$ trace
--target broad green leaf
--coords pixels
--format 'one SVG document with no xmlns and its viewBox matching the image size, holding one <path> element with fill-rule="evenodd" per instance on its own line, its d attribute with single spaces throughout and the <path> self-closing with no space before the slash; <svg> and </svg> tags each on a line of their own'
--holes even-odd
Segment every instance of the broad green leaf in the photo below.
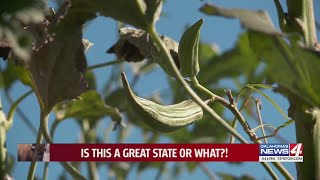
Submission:
<svg viewBox="0 0 320 180">
<path fill-rule="evenodd" d="M 182 36 L 179 44 L 179 48 L 178 51 L 181 68 L 181 72 L 183 76 L 188 77 L 193 77 L 197 75 L 200 69 L 198 59 L 199 44 L 200 34 L 200 29 L 203 23 L 203 19 L 201 19 L 198 21 L 186 30 Z"/>
<path fill-rule="evenodd" d="M 190 124 L 202 118 L 203 114 L 202 108 L 198 104 L 191 100 L 187 100 L 177 104 L 165 106 L 158 104 L 146 99 L 136 96 L 132 91 L 127 81 L 126 77 L 124 73 L 122 73 L 122 79 L 123 85 L 129 99 L 130 104 L 136 111 L 140 115 L 142 120 L 153 129 L 163 132 L 171 132 L 177 130 Z"/>
<path fill-rule="evenodd" d="M 127 110 L 127 102 L 126 93 L 124 89 L 122 88 L 118 88 L 113 91 L 105 97 L 105 103 L 113 107 L 117 107 L 121 112 Z"/>
<path fill-rule="evenodd" d="M 145 14 L 146 12 L 146 18 L 148 22 L 149 23 L 150 23 L 154 24 L 159 18 L 161 13 L 162 7 L 163 2 L 162 1 L 164 0 L 144 0 L 144 1 L 146 4 L 147 8 Z"/>
<path fill-rule="evenodd" d="M 220 55 L 215 55 L 202 64 L 201 69 L 198 76 L 199 82 L 206 84 L 214 84 L 221 80 L 221 79 L 238 77 L 242 75 L 248 79 L 252 76 L 256 70 L 259 62 L 255 53 L 251 50 L 247 32 L 241 35 L 240 35 L 235 47 L 227 51 Z M 250 83 L 258 81 L 251 81 Z"/>
<path fill-rule="evenodd" d="M 200 65 L 202 65 L 206 63 L 207 63 L 208 60 L 214 57 L 219 55 L 219 49 L 216 45 L 212 44 L 213 45 L 205 43 L 200 41 L 199 44 L 199 61 Z"/>
<path fill-rule="evenodd" d="M 91 122 L 94 122 L 106 116 L 110 116 L 111 117 L 113 121 L 117 121 L 117 122 L 121 120 L 121 116 L 118 110 L 117 109 L 106 105 L 101 97 L 96 91 L 92 90 L 90 90 L 80 96 L 80 99 L 60 104 L 56 106 L 54 110 L 57 114 L 57 120 L 61 120 L 69 118 L 84 119 L 88 119 L 90 123 Z"/>
<path fill-rule="evenodd" d="M 290 46 L 282 39 L 278 37 L 272 37 L 259 33 L 250 32 L 249 35 L 251 49 L 266 63 L 265 73 L 268 78 L 269 83 L 276 83 L 280 85 L 277 89 L 281 93 L 295 98 L 298 102 L 314 106 L 320 106 L 320 97 L 318 92 L 320 91 L 320 83 L 318 79 L 318 73 L 320 70 L 320 53 L 310 50 L 304 49 L 293 44 Z"/>
<path fill-rule="evenodd" d="M 95 3 L 95 6 L 102 15 L 107 16 L 122 22 L 127 23 L 142 29 L 146 30 L 148 26 L 154 24 L 159 18 L 161 12 L 162 6 L 162 0 L 129 0 L 131 1 L 124 0 L 111 0 L 107 1 L 101 0 L 95 0 L 91 3 Z"/>
<path fill-rule="evenodd" d="M 109 1 L 101 0 L 96 0 L 93 2 L 97 2 L 97 7 L 102 15 L 111 17 L 112 18 L 122 22 L 127 23 L 142 29 L 146 29 L 147 26 L 144 15 L 147 8 L 145 2 L 142 0 L 129 0 L 131 1 L 123 0 L 107 0 Z"/>
<path fill-rule="evenodd" d="M 91 90 L 95 90 L 97 86 L 96 83 L 97 85 L 96 81 L 96 77 L 95 74 L 91 71 L 87 71 L 85 76 L 87 80 L 88 84 L 88 89 Z"/>
<path fill-rule="evenodd" d="M 238 18 L 241 22 L 242 26 L 250 30 L 258 32 L 261 32 L 272 35 L 279 35 L 282 33 L 275 29 L 275 28 L 270 18 L 266 12 L 264 11 L 256 11 L 240 9 L 228 9 L 216 6 L 217 5 L 210 4 L 206 4 L 200 8 L 200 11 L 208 15 L 220 16 L 228 18 Z"/>
</svg>

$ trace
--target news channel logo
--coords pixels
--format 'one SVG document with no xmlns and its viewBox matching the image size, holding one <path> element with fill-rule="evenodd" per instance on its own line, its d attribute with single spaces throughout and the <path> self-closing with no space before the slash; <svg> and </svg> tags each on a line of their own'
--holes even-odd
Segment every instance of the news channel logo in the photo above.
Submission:
<svg viewBox="0 0 320 180">
<path fill-rule="evenodd" d="M 302 143 L 299 143 L 295 144 L 260 144 L 259 153 L 260 153 L 259 157 L 259 161 L 262 162 L 303 162 L 303 147 Z"/>
</svg>

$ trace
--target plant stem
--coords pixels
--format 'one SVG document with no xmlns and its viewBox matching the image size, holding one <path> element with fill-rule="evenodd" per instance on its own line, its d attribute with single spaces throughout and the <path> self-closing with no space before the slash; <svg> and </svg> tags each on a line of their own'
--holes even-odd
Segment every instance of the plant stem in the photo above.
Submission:
<svg viewBox="0 0 320 180">
<path fill-rule="evenodd" d="M 20 103 L 22 101 L 27 97 L 34 91 L 32 90 L 29 91 L 24 94 L 13 103 L 9 111 L 8 115 L 8 119 L 6 128 L 7 130 L 12 126 L 14 113 L 16 109 Z"/>
<path fill-rule="evenodd" d="M 160 38 L 155 30 L 154 26 L 148 26 L 148 31 L 154 41 L 160 48 L 160 50 L 164 52 L 166 60 L 169 63 L 173 70 L 176 78 L 180 84 L 184 87 L 193 100 L 196 102 L 205 110 L 217 121 L 229 132 L 237 138 L 240 142 L 245 143 L 249 143 L 235 130 L 224 120 L 213 110 L 195 93 L 182 76 L 175 64 L 174 61 Z M 266 168 L 268 173 L 273 172 L 271 175 L 273 178 L 273 174 L 275 174 L 267 163 L 263 162 L 261 164 Z M 284 177 L 292 177 L 290 173 L 286 173 L 282 175 L 286 176 Z M 282 166 L 281 164 L 278 165 Z"/>
<path fill-rule="evenodd" d="M 49 162 L 45 162 L 43 174 L 43 180 L 47 180 L 47 176 L 49 167 Z"/>
<path fill-rule="evenodd" d="M 272 178 L 272 179 L 277 180 L 279 179 L 277 175 L 275 173 L 267 163 L 261 163 L 262 165 L 266 170 Z M 286 179 L 288 179 L 287 177 Z"/>
<path fill-rule="evenodd" d="M 48 123 L 49 113 L 43 110 L 41 110 L 41 114 L 40 129 L 39 131 L 43 133 L 44 138 L 46 142 L 52 144 L 53 142 L 49 133 L 48 127 Z M 70 163 L 64 162 L 60 162 L 60 163 L 64 168 L 67 171 L 74 177 L 72 178 L 84 180 L 87 179 L 79 173 L 77 169 L 73 167 Z"/>
<path fill-rule="evenodd" d="M 37 162 L 36 161 L 32 161 L 30 164 L 29 168 L 28 177 L 27 179 L 29 180 L 33 180 L 34 178 L 35 171 L 37 164 Z M 36 144 L 40 144 L 42 142 L 43 138 L 42 132 L 41 129 L 41 122 L 40 125 L 37 138 L 36 143 Z M 40 121 L 42 120 L 40 116 Z"/>
<path fill-rule="evenodd" d="M 244 130 L 248 135 L 253 142 L 258 143 L 257 137 L 254 133 L 250 131 L 251 129 L 249 125 L 247 123 L 245 119 L 235 105 L 234 105 L 230 103 L 225 99 L 215 94 L 214 94 L 209 90 L 204 87 L 200 84 L 199 83 L 196 77 L 192 77 L 194 78 L 191 78 L 194 86 L 198 89 L 208 94 L 213 99 L 221 104 L 230 110 L 235 116 L 238 120 L 242 126 Z M 232 129 L 234 129 L 233 126 Z"/>
<path fill-rule="evenodd" d="M 172 58 L 162 41 L 155 30 L 153 26 L 150 26 L 148 30 L 152 38 L 159 47 L 160 47 L 161 51 L 163 51 L 168 62 L 171 66 L 174 71 L 175 76 L 178 81 L 186 90 L 190 95 L 195 102 L 197 103 L 204 109 L 216 120 L 225 128 L 227 129 L 227 131 L 234 135 L 239 141 L 243 143 L 247 143 L 247 141 L 236 131 L 224 120 L 213 110 L 195 93 L 184 79 L 179 71 L 176 66 L 173 59 Z"/>
<path fill-rule="evenodd" d="M 54 136 L 54 132 L 55 134 L 56 129 L 60 123 L 61 122 L 64 120 L 56 120 L 56 118 L 53 122 L 52 127 L 51 125 L 50 135 L 52 139 Z"/>
<path fill-rule="evenodd" d="M 249 101 L 249 97 L 245 99 L 245 100 L 239 109 L 239 111 L 240 113 L 242 109 L 246 106 Z M 237 123 L 237 119 L 235 116 L 232 122 L 232 125 L 233 129 L 236 129 Z M 234 143 L 234 136 L 231 135 L 230 138 L 230 144 Z"/>
<path fill-rule="evenodd" d="M 18 114 L 21 118 L 21 119 L 27 126 L 32 132 L 36 137 L 37 135 L 37 130 L 33 125 L 30 119 L 28 119 L 28 118 L 24 113 L 19 107 L 18 105 L 16 108 L 17 115 Z M 8 91 L 9 90 L 4 90 L 4 93 L 10 103 L 10 104 L 14 104 L 14 103 L 13 99 Z M 26 94 L 29 93 L 28 91 Z"/>
<path fill-rule="evenodd" d="M 199 165 L 202 170 L 206 175 L 207 173 L 208 178 L 211 180 L 216 180 L 216 176 L 209 168 L 206 164 L 205 162 L 200 162 Z"/>
<path fill-rule="evenodd" d="M 121 60 L 116 60 L 108 62 L 95 65 L 91 66 L 87 68 L 87 71 L 99 68 L 108 66 L 121 63 L 124 61 Z"/>
<path fill-rule="evenodd" d="M 310 106 L 306 106 L 305 103 L 297 101 L 294 97 L 289 97 L 292 118 L 295 119 L 296 131 L 296 136 L 297 142 L 303 143 L 304 157 L 304 163 L 296 163 L 297 173 L 298 179 L 320 179 L 320 145 L 319 141 L 320 135 L 320 111 L 318 108 Z M 317 37 L 315 25 L 314 13 L 313 0 L 292 0 L 287 2 L 289 17 L 296 19 L 300 19 L 302 21 L 303 33 L 304 38 L 306 47 L 316 50 L 320 51 L 319 45 L 317 41 Z M 301 59 L 302 61 L 305 59 Z"/>
<path fill-rule="evenodd" d="M 90 131 L 92 131 L 92 130 L 87 119 L 83 119 L 80 124 L 81 124 L 81 128 L 84 141 L 86 141 L 83 143 L 94 143 L 95 141 L 90 135 Z M 95 180 L 99 179 L 98 175 L 97 174 L 97 170 L 96 163 L 94 162 L 89 162 L 87 163 L 89 178 L 91 180 Z"/>
</svg>

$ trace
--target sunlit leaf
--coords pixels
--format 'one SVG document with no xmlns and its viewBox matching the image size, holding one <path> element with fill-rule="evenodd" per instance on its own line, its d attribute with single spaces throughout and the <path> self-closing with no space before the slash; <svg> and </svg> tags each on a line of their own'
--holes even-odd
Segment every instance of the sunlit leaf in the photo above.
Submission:
<svg viewBox="0 0 320 180">
<path fill-rule="evenodd" d="M 320 91 L 320 83 L 317 77 L 320 70 L 320 54 L 317 52 L 311 50 L 307 50 L 294 45 L 290 47 L 288 45 L 284 40 L 278 37 L 272 37 L 259 33 L 255 33 L 251 32 L 250 35 L 250 46 L 255 53 L 266 63 L 265 73 L 271 83 L 274 82 L 280 84 L 279 91 L 285 95 L 293 95 L 297 100 L 307 104 L 312 105 L 318 106 L 320 103 L 320 97 L 318 92 Z"/>
<path fill-rule="evenodd" d="M 144 0 L 144 1 L 146 4 L 147 8 L 145 14 L 146 12 L 146 19 L 147 19 L 149 23 L 154 24 L 159 18 L 161 13 L 163 0 Z"/>
<path fill-rule="evenodd" d="M 106 116 L 110 116 L 113 120 L 113 121 L 117 121 L 117 122 L 121 120 L 121 116 L 118 110 L 117 109 L 106 105 L 101 97 L 96 91 L 92 90 L 91 90 L 84 93 L 80 97 L 80 99 L 71 101 L 66 103 L 59 104 L 59 105 L 55 107 L 54 111 L 58 114 L 59 120 L 61 120 L 69 118 L 84 119 L 88 119 L 89 121 L 94 122 Z"/>
<path fill-rule="evenodd" d="M 177 130 L 190 124 L 202 118 L 203 113 L 202 109 L 198 104 L 191 100 L 187 100 L 177 104 L 165 106 L 158 104 L 146 99 L 141 98 L 135 95 L 132 91 L 123 72 L 122 79 L 123 85 L 129 99 L 130 104 L 142 118 L 145 123 L 154 129 L 163 132 L 169 132 Z"/>
</svg>

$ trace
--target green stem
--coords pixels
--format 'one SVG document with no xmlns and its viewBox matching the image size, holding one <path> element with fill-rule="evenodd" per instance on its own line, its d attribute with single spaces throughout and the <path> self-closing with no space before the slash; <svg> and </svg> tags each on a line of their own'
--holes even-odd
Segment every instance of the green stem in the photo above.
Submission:
<svg viewBox="0 0 320 180">
<path fill-rule="evenodd" d="M 35 171 L 37 164 L 37 162 L 36 161 L 32 161 L 30 164 L 28 175 L 28 179 L 27 177 L 28 180 L 33 180 L 34 178 Z M 36 144 L 40 144 L 42 142 L 43 138 L 42 132 L 41 129 L 41 122 L 40 125 L 37 138 L 36 143 Z M 40 123 L 42 119 L 41 118 L 43 117 L 40 117 Z"/>
<path fill-rule="evenodd" d="M 234 135 L 240 142 L 245 143 L 249 143 L 236 131 L 224 120 L 214 111 L 195 93 L 184 79 L 177 68 L 172 58 L 162 41 L 155 30 L 153 26 L 149 27 L 148 31 L 155 42 L 165 54 L 165 57 L 170 65 L 174 71 L 175 76 L 178 81 L 186 90 L 190 95 L 195 102 L 196 102 L 204 109 L 216 120 L 225 128 L 227 129 L 227 131 Z"/>
<path fill-rule="evenodd" d="M 52 139 L 53 139 L 55 132 L 58 126 L 63 120 L 59 120 L 55 119 L 53 122 L 52 127 L 51 125 L 50 135 Z"/>
<path fill-rule="evenodd" d="M 80 123 L 84 141 L 86 142 L 84 143 L 94 143 L 95 141 L 90 134 L 92 130 L 87 119 L 83 119 Z M 91 180 L 95 180 L 99 179 L 99 178 L 97 174 L 97 170 L 96 163 L 94 162 L 89 162 L 87 163 L 89 179 Z"/>
<path fill-rule="evenodd" d="M 249 101 L 249 98 L 246 98 L 246 99 L 243 103 L 239 109 L 239 111 L 240 113 L 242 109 L 246 106 Z M 236 129 L 237 123 L 237 119 L 235 116 L 232 122 L 232 125 L 233 129 Z M 230 138 L 230 144 L 233 144 L 234 142 L 234 136 L 231 135 Z"/>
<path fill-rule="evenodd" d="M 235 116 L 238 120 L 242 126 L 244 130 L 248 135 L 253 142 L 258 143 L 257 137 L 254 133 L 250 131 L 251 129 L 249 125 L 247 123 L 245 119 L 237 108 L 234 104 L 230 104 L 227 100 L 213 93 L 209 90 L 204 87 L 200 84 L 199 83 L 196 77 L 192 77 L 191 79 L 193 83 L 194 86 L 198 89 L 208 94 L 213 99 L 221 104 L 230 110 Z M 233 126 L 232 129 L 234 130 Z"/>
<path fill-rule="evenodd" d="M 45 162 L 43 174 L 43 180 L 47 180 L 47 176 L 49 167 L 49 162 Z"/>
<path fill-rule="evenodd" d="M 294 178 L 287 170 L 287 169 L 283 167 L 281 163 L 277 162 L 272 162 L 272 163 L 278 170 L 285 178 L 285 179 L 289 180 L 293 180 Z"/>
<path fill-rule="evenodd" d="M 296 136 L 297 142 L 303 143 L 304 157 L 304 163 L 296 163 L 297 173 L 298 179 L 320 179 L 320 145 L 319 141 L 320 131 L 320 113 L 319 109 L 311 104 L 311 102 L 309 106 L 303 105 L 307 103 L 300 101 L 293 97 L 289 97 L 292 113 L 293 119 L 295 119 L 296 131 Z M 317 41 L 317 37 L 315 25 L 314 13 L 313 0 L 288 0 L 287 3 L 289 16 L 293 18 L 300 19 L 303 29 L 303 34 L 305 42 L 307 48 L 310 48 L 320 50 L 316 48 Z M 304 98 L 308 100 L 308 97 Z M 302 61 L 305 59 L 301 59 Z"/>
<path fill-rule="evenodd" d="M 44 138 L 46 142 L 52 144 L 53 142 L 51 137 L 49 133 L 48 127 L 48 123 L 49 113 L 46 113 L 46 111 L 41 110 L 41 117 L 40 126 L 40 130 L 43 134 Z M 64 162 L 60 162 L 60 163 L 64 168 L 67 171 L 74 177 L 72 178 L 84 180 L 87 179 L 79 173 L 77 169 L 73 167 L 70 163 Z"/>
<path fill-rule="evenodd" d="M 20 106 L 17 106 L 15 112 L 16 110 L 16 112 L 21 119 L 32 132 L 36 137 L 37 135 L 37 130 L 34 126 L 31 121 L 24 113 L 19 107 Z M 5 89 L 4 92 L 5 95 L 10 103 L 10 104 L 14 104 L 13 98 L 11 96 L 7 89 Z"/>
<path fill-rule="evenodd" d="M 302 30 L 302 34 L 304 37 L 305 43 L 308 48 L 314 48 L 314 47 L 317 42 L 317 36 L 316 32 L 314 15 L 313 0 L 287 0 L 287 2 L 288 14 L 291 20 L 293 21 L 292 24 L 298 24 L 296 30 L 299 34 Z M 298 19 L 301 23 L 297 22 Z"/>
<path fill-rule="evenodd" d="M 12 126 L 14 113 L 17 107 L 20 103 L 22 101 L 31 94 L 32 94 L 33 90 L 30 90 L 24 94 L 18 99 L 13 103 L 9 111 L 8 115 L 8 119 L 6 128 L 7 130 Z"/>
<path fill-rule="evenodd" d="M 174 61 L 160 38 L 154 28 L 154 26 L 150 26 L 149 28 L 148 26 L 148 31 L 150 34 L 155 43 L 159 46 L 161 51 L 163 51 L 168 62 L 174 71 L 175 76 L 178 81 L 186 90 L 191 97 L 196 102 L 205 110 L 219 123 L 229 132 L 242 143 L 249 143 L 235 130 L 224 120 L 213 110 L 195 93 L 182 76 L 175 64 Z M 268 173 L 273 172 L 272 170 L 268 164 L 263 162 L 263 166 L 267 169 Z M 286 177 L 293 177 L 288 173 L 284 174 L 282 174 Z M 273 176 L 272 174 L 269 175 Z"/>
<path fill-rule="evenodd" d="M 87 68 L 87 71 L 99 68 L 108 66 L 121 63 L 124 61 L 121 60 L 116 60 L 108 62 L 95 65 L 91 66 Z"/>
<path fill-rule="evenodd" d="M 261 163 L 262 165 L 266 170 L 272 178 L 274 180 L 278 180 L 279 179 L 277 175 L 275 173 L 267 163 Z"/>
</svg>

